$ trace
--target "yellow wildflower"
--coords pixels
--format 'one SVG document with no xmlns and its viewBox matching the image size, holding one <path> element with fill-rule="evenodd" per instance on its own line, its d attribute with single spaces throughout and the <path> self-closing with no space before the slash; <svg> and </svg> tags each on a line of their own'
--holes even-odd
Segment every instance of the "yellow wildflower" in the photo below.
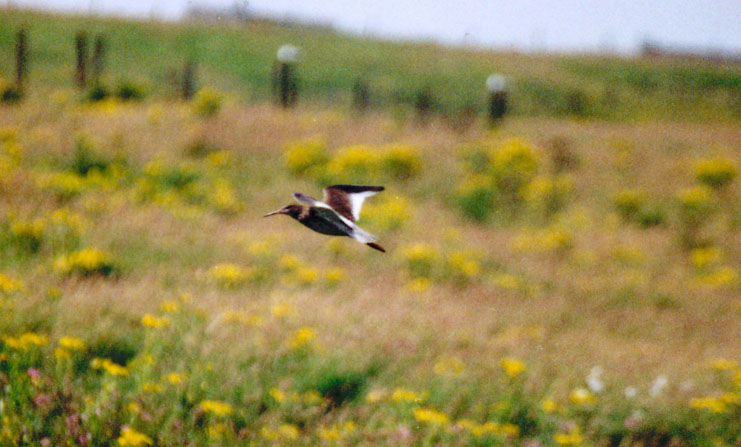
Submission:
<svg viewBox="0 0 741 447">
<path fill-rule="evenodd" d="M 170 300 L 165 302 L 161 304 L 160 308 L 162 312 L 169 313 L 173 313 L 177 312 L 180 306 L 178 302 L 174 300 Z"/>
<path fill-rule="evenodd" d="M 280 435 L 286 439 L 293 440 L 297 439 L 300 434 L 300 430 L 296 425 L 292 424 L 285 423 L 280 425 L 278 430 L 279 430 Z"/>
<path fill-rule="evenodd" d="M 202 410 L 207 413 L 210 413 L 216 416 L 226 416 L 232 414 L 233 410 L 232 406 L 229 404 L 221 401 L 215 400 L 202 400 L 199 405 Z"/>
<path fill-rule="evenodd" d="M 85 345 L 84 341 L 78 338 L 68 336 L 64 336 L 59 339 L 59 346 L 65 349 L 70 350 L 76 350 L 80 351 L 85 349 Z"/>
<path fill-rule="evenodd" d="M 104 370 L 108 374 L 114 376 L 129 376 L 129 370 L 125 367 L 113 362 L 109 359 L 99 358 L 95 358 L 91 360 L 91 367 L 94 369 L 100 369 Z"/>
<path fill-rule="evenodd" d="M 514 378 L 518 376 L 525 371 L 526 367 L 524 363 L 520 360 L 516 358 L 512 357 L 506 357 L 500 360 L 500 366 L 507 376 Z"/>
<path fill-rule="evenodd" d="M 422 401 L 423 397 L 422 395 L 414 391 L 408 389 L 402 388 L 397 388 L 392 392 L 391 399 L 395 402 L 418 402 Z"/>
<path fill-rule="evenodd" d="M 551 398 L 545 398 L 541 403 L 541 408 L 547 413 L 553 413 L 557 411 L 558 410 L 558 406 L 555 400 Z"/>
<path fill-rule="evenodd" d="M 461 374 L 465 369 L 465 365 L 459 358 L 455 357 L 442 357 L 437 360 L 434 366 L 433 370 L 436 374 L 441 375 L 453 375 L 453 376 Z"/>
<path fill-rule="evenodd" d="M 284 392 L 276 388 L 272 388 L 269 390 L 269 394 L 276 402 L 281 403 L 285 401 L 286 400 L 286 396 Z"/>
<path fill-rule="evenodd" d="M 11 294 L 23 290 L 24 286 L 23 282 L 19 280 L 15 280 L 8 276 L 0 272 L 0 294 Z"/>
<path fill-rule="evenodd" d="M 569 395 L 569 399 L 575 404 L 579 405 L 583 405 L 591 403 L 594 401 L 594 395 L 588 390 L 584 388 L 576 388 L 571 391 Z"/>
<path fill-rule="evenodd" d="M 370 403 L 376 403 L 381 401 L 386 398 L 387 394 L 386 390 L 382 390 L 378 389 L 379 390 L 373 390 L 369 391 L 366 395 L 365 400 Z"/>
<path fill-rule="evenodd" d="M 187 379 L 187 375 L 183 373 L 172 372 L 168 374 L 167 374 L 166 378 L 167 382 L 173 385 L 178 385 L 184 383 Z"/>
<path fill-rule="evenodd" d="M 560 432 L 555 434 L 554 439 L 558 445 L 579 445 L 585 440 L 577 426 L 572 429 L 566 433 Z"/>
<path fill-rule="evenodd" d="M 141 319 L 141 322 L 144 326 L 155 329 L 159 329 L 165 327 L 166 327 L 170 324 L 170 320 L 166 318 L 158 318 L 153 315 L 149 314 L 144 314 Z"/>
<path fill-rule="evenodd" d="M 209 424 L 207 431 L 210 438 L 215 439 L 221 438 L 228 430 L 227 424 L 221 423 L 217 423 L 215 424 Z"/>
<path fill-rule="evenodd" d="M 254 275 L 254 271 L 245 269 L 237 264 L 229 263 L 224 263 L 213 266 L 208 272 L 208 276 L 221 287 L 229 288 L 238 286 L 252 278 Z"/>
<path fill-rule="evenodd" d="M 295 331 L 289 344 L 293 349 L 297 349 L 308 346 L 316 339 L 317 335 L 315 330 L 309 327 L 303 327 Z"/>
<path fill-rule="evenodd" d="M 428 422 L 437 425 L 446 425 L 449 421 L 449 417 L 445 414 L 434 409 L 421 407 L 413 409 L 413 415 L 415 419 L 420 422 Z"/>
<path fill-rule="evenodd" d="M 142 433 L 138 432 L 133 429 L 129 427 L 125 427 L 121 429 L 121 433 L 117 441 L 119 446 L 124 447 L 136 447 L 149 446 L 153 445 L 153 440 L 148 436 Z"/>
<path fill-rule="evenodd" d="M 3 336 L 2 341 L 9 347 L 13 349 L 25 350 L 32 346 L 45 346 L 48 342 L 48 337 L 45 335 L 28 332 L 17 337 Z"/>
<path fill-rule="evenodd" d="M 709 367 L 719 371 L 734 370 L 738 367 L 738 363 L 736 361 L 724 358 L 713 358 L 709 363 Z"/>
<path fill-rule="evenodd" d="M 271 313 L 274 317 L 279 318 L 284 318 L 289 317 L 295 315 L 295 309 L 289 304 L 274 304 L 271 308 Z"/>
<path fill-rule="evenodd" d="M 690 407 L 696 409 L 709 411 L 713 413 L 722 413 L 726 411 L 727 407 L 726 402 L 722 399 L 714 397 L 705 397 L 701 398 L 695 398 L 691 399 L 690 403 Z"/>
</svg>

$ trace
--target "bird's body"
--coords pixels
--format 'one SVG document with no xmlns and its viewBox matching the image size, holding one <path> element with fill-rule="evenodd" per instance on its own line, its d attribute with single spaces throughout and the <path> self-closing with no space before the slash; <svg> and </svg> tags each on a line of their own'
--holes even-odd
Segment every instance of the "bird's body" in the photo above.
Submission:
<svg viewBox="0 0 741 447">
<path fill-rule="evenodd" d="M 339 185 L 334 185 L 324 188 L 324 201 L 319 201 L 300 193 L 294 193 L 294 198 L 304 205 L 294 204 L 288 205 L 274 212 L 266 214 L 265 217 L 278 214 L 285 214 L 297 220 L 307 227 L 319 233 L 332 236 L 348 236 L 377 250 L 386 252 L 381 246 L 376 244 L 377 238 L 363 230 L 355 224 L 364 199 L 385 189 L 381 186 Z"/>
</svg>

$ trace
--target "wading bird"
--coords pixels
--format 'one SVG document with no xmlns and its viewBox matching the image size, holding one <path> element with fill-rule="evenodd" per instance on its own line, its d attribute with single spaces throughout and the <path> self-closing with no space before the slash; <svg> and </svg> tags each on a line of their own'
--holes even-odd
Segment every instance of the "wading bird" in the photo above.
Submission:
<svg viewBox="0 0 741 447">
<path fill-rule="evenodd" d="M 285 214 L 297 220 L 308 228 L 323 234 L 335 236 L 348 236 L 377 250 L 385 253 L 385 249 L 376 243 L 377 237 L 365 231 L 354 223 L 358 218 L 363 203 L 366 198 L 384 190 L 383 186 L 335 185 L 324 188 L 323 202 L 300 193 L 294 193 L 293 197 L 302 204 L 290 204 L 276 211 L 266 214 L 264 217 L 280 214 Z"/>
</svg>

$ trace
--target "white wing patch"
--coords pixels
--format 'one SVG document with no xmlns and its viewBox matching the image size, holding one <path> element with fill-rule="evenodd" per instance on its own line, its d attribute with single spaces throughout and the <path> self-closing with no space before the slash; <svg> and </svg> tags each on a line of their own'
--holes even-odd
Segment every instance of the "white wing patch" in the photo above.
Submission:
<svg viewBox="0 0 741 447">
<path fill-rule="evenodd" d="M 298 201 L 307 205 L 317 207 L 329 209 L 337 215 L 352 231 L 350 237 L 362 243 L 376 242 L 378 238 L 362 229 L 353 222 L 338 213 L 327 204 L 300 193 L 294 193 L 294 198 Z M 365 198 L 376 193 L 377 192 L 364 192 L 362 193 L 356 193 L 349 196 L 350 198 L 353 210 L 353 215 L 356 216 L 360 209 Z M 356 199 L 354 196 L 363 196 Z M 355 210 L 357 205 L 357 213 Z"/>
<path fill-rule="evenodd" d="M 366 198 L 377 194 L 377 191 L 367 191 L 363 192 L 346 194 L 350 202 L 352 215 L 356 221 L 359 219 L 359 214 L 363 204 Z"/>
</svg>

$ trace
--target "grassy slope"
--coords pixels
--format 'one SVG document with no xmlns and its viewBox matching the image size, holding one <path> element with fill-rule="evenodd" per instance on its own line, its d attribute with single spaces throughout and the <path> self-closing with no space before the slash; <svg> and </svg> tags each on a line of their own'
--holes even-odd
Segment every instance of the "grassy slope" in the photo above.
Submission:
<svg viewBox="0 0 741 447">
<path fill-rule="evenodd" d="M 13 35 L 22 24 L 30 28 L 33 77 L 42 85 L 56 88 L 69 85 L 73 69 L 73 35 L 81 29 L 92 35 L 103 32 L 109 40 L 109 72 L 114 79 L 131 79 L 147 84 L 160 95 L 169 94 L 168 71 L 181 67 L 186 58 L 193 57 L 200 62 L 200 82 L 253 99 L 265 99 L 269 93 L 269 76 L 277 47 L 288 42 L 301 46 L 302 52 L 300 73 L 302 89 L 308 97 L 346 104 L 353 83 L 360 77 L 368 80 L 378 102 L 391 103 L 395 97 L 409 102 L 417 90 L 430 86 L 444 111 L 454 113 L 470 103 L 483 109 L 483 84 L 487 76 L 496 70 L 513 79 L 513 108 L 516 113 L 531 115 L 558 115 L 579 114 L 606 118 L 631 119 L 738 120 L 741 71 L 738 65 L 669 60 L 638 60 L 589 56 L 552 56 L 442 47 L 434 44 L 396 43 L 339 34 L 330 30 L 277 25 L 267 22 L 252 22 L 239 25 L 171 24 L 50 15 L 3 10 L 0 15 L 0 76 L 11 77 Z M 585 106 L 573 105 L 580 96 Z"/>
<path fill-rule="evenodd" d="M 349 445 L 504 444 L 505 435 L 479 439 L 451 422 L 441 427 L 416 420 L 411 410 L 420 405 L 442 411 L 451 419 L 516 423 L 523 435 L 548 445 L 575 424 L 595 444 L 625 430 L 624 420 L 639 408 L 648 417 L 633 436 L 693 436 L 704 442 L 720 437 L 728 444 L 738 443 L 738 404 L 719 414 L 688 408 L 692 399 L 738 389 L 730 370 L 708 372 L 707 363 L 720 356 L 737 361 L 741 348 L 739 288 L 741 241 L 738 237 L 740 184 L 737 179 L 720 197 L 703 233 L 719 256 L 701 269 L 680 246 L 676 191 L 694 185 L 692 162 L 713 156 L 741 159 L 739 126 L 721 123 L 613 122 L 514 116 L 493 132 L 477 121 L 465 134 L 454 131 L 441 119 L 423 127 L 383 112 L 357 118 L 340 109 L 307 103 L 290 112 L 231 100 L 216 118 L 199 119 L 187 105 L 154 98 L 143 103 L 83 105 L 73 97 L 34 95 L 20 106 L 0 106 L 0 272 L 23 283 L 24 289 L 0 293 L 2 335 L 15 336 L 30 331 L 49 335 L 49 345 L 17 351 L 3 338 L 0 366 L 4 408 L 11 408 L 0 435 L 10 445 L 24 432 L 35 441 L 46 435 L 61 446 L 69 430 L 63 417 L 80 417 L 99 445 L 109 445 L 125 424 L 156 438 L 160 445 L 183 445 L 187 442 L 270 445 L 283 423 L 299 427 L 299 446 L 328 442 L 322 431 L 352 421 L 359 427 L 336 442 Z M 396 229 L 366 213 L 360 224 L 380 236 L 389 253 L 384 256 L 349 240 L 328 241 L 285 218 L 264 219 L 259 216 L 287 202 L 294 190 L 316 195 L 322 180 L 291 175 L 283 162 L 284 145 L 320 135 L 333 157 L 340 148 L 363 143 L 377 149 L 391 142 L 416 147 L 422 171 L 406 181 L 379 170 L 373 177 L 389 189 L 371 200 L 379 214 L 390 208 L 387 198 L 404 197 L 409 213 Z M 571 173 L 574 184 L 563 213 L 544 221 L 529 212 L 517 219 L 475 223 L 462 217 L 455 206 L 458 190 L 471 174 L 462 159 L 471 148 L 501 145 L 508 137 L 520 137 L 537 145 L 539 175 L 550 172 L 550 140 L 561 136 L 581 163 Z M 271 387 L 290 393 L 325 389 L 323 379 L 360 375 L 368 390 L 388 392 L 379 403 L 358 400 L 330 411 L 292 401 L 278 403 Z M 122 175 L 86 179 L 84 190 L 66 201 L 43 184 L 46 174 L 71 171 L 76 141 L 85 135 L 96 158 L 117 162 Z M 642 187 L 650 203 L 664 206 L 668 222 L 651 230 L 620 221 L 611 202 L 615 191 Z M 108 250 L 121 272 L 112 278 L 65 275 L 55 266 L 59 257 L 86 246 Z M 404 249 L 418 243 L 430 244 L 437 251 L 436 272 L 427 286 L 413 282 Z M 518 247 L 518 241 L 560 222 L 566 227 L 574 245 L 560 253 Z M 593 403 L 578 404 L 568 397 L 595 365 L 602 365 L 608 390 Z M 208 271 L 224 261 L 262 272 L 262 279 L 220 288 Z M 88 347 L 75 370 L 52 353 L 64 335 L 80 337 Z M 84 368 L 93 356 L 129 358 L 130 377 L 113 377 Z M 459 251 L 479 264 L 482 272 L 461 283 L 451 279 L 448 264 Z M 39 218 L 45 223 L 38 252 L 28 252 L 15 225 Z M 69 72 L 51 63 L 33 83 L 51 92 L 68 83 Z M 226 164 L 194 158 L 187 151 L 198 141 L 229 153 Z M 218 182 L 230 184 L 240 206 L 228 214 L 217 211 Z M 224 400 L 236 408 L 231 416 L 204 415 L 198 403 L 206 399 Z M 500 368 L 500 359 L 512 355 L 527 363 L 526 371 L 512 381 Z M 152 194 L 149 188 L 172 184 L 191 172 L 201 177 L 194 187 Z M 235 98 L 239 83 L 215 69 L 203 75 Z M 395 402 L 391 393 L 399 386 L 428 396 L 416 402 Z M 145 312 L 170 319 L 171 327 L 158 331 L 141 324 Z M 299 350 L 291 346 L 300 328 L 311 328 L 318 338 Z M 656 399 L 647 394 L 656 375 L 669 377 L 668 390 Z M 76 19 L 55 17 L 47 29 L 67 28 L 70 39 Z M 60 209 L 79 217 L 83 223 L 60 223 L 53 213 Z M 167 373 L 184 372 L 189 378 L 177 388 L 168 385 Z M 545 397 L 554 397 L 560 412 L 548 415 L 539 405 Z M 53 411 L 31 402 L 41 392 L 53 396 Z M 334 267 L 345 273 L 335 286 L 321 278 Z M 722 267 L 736 273 L 735 279 L 707 280 Z M 629 402 L 621 396 L 626 385 L 638 386 L 638 399 Z M 28 367 L 42 370 L 43 386 L 30 383 Z M 178 174 L 157 180 L 154 161 Z M 291 255 L 299 257 L 303 275 L 285 266 Z M 157 25 L 116 23 L 149 34 Z M 159 306 L 175 299 L 181 310 L 167 313 Z M 164 392 L 151 392 L 152 382 L 165 385 Z M 115 62 L 123 73 L 133 60 Z M 213 34 L 243 32 L 208 28 Z"/>
</svg>

